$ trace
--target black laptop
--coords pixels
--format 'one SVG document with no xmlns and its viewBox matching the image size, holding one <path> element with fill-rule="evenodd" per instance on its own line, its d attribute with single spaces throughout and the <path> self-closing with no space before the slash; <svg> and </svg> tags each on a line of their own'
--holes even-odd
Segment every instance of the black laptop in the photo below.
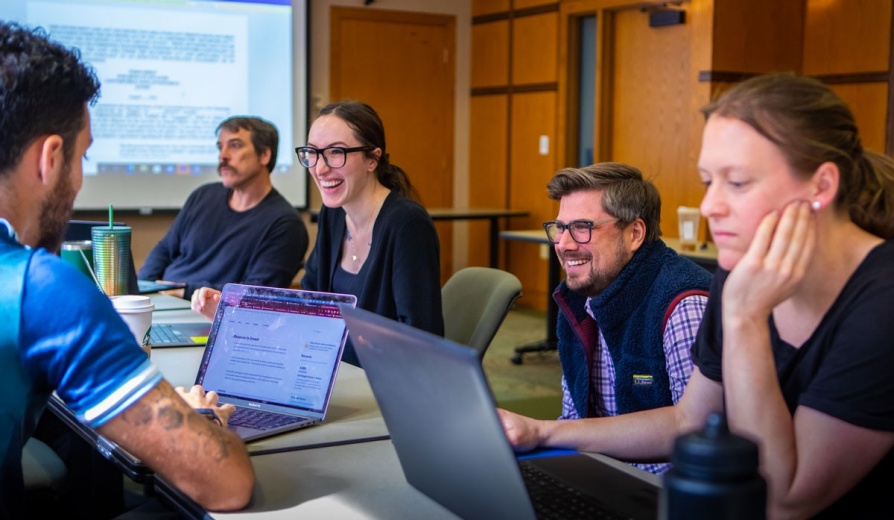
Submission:
<svg viewBox="0 0 894 520">
<path fill-rule="evenodd" d="M 355 349 L 365 371 L 382 413 L 407 481 L 420 491 L 465 519 L 602 518 L 651 519 L 658 517 L 659 487 L 609 464 L 579 453 L 566 451 L 561 455 L 518 460 L 506 438 L 495 410 L 495 404 L 476 352 L 472 349 L 363 310 L 341 307 Z"/>
</svg>

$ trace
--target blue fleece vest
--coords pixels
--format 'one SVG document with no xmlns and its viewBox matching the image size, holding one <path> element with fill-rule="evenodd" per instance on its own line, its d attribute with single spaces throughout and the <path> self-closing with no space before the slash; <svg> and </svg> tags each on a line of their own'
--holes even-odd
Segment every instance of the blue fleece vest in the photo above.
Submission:
<svg viewBox="0 0 894 520">
<path fill-rule="evenodd" d="M 707 292 L 712 277 L 707 271 L 679 255 L 660 241 L 643 243 L 613 282 L 590 302 L 596 322 L 586 312 L 586 296 L 568 289 L 564 280 L 552 295 L 559 306 L 557 325 L 558 349 L 566 382 L 578 414 L 582 417 L 592 417 L 590 402 L 590 370 L 600 328 L 604 337 L 615 368 L 615 394 L 618 413 L 622 414 L 665 406 L 673 404 L 663 345 L 664 319 L 669 306 L 679 294 L 694 290 Z"/>
</svg>

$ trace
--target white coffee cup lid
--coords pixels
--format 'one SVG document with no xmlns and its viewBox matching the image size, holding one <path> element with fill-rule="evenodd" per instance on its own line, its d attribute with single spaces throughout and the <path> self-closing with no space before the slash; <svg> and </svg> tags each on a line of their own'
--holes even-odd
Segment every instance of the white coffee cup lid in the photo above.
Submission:
<svg viewBox="0 0 894 520">
<path fill-rule="evenodd" d="M 111 296 L 110 298 L 116 310 L 120 312 L 137 311 L 143 312 L 147 310 L 154 310 L 154 305 L 151 301 L 150 297 L 146 296 L 132 295 L 122 295 L 118 296 Z"/>
</svg>

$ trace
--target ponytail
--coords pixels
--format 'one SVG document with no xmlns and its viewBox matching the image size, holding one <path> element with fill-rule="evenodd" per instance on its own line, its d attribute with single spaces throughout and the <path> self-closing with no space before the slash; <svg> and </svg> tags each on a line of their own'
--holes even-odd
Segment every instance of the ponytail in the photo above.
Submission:
<svg viewBox="0 0 894 520">
<path fill-rule="evenodd" d="M 378 181 L 388 189 L 408 198 L 419 201 L 418 193 L 411 183 L 408 176 L 404 170 L 398 166 L 389 162 L 389 154 L 383 154 L 379 161 L 376 171 Z"/>
<path fill-rule="evenodd" d="M 894 238 L 894 160 L 886 156 L 864 149 L 862 155 L 856 160 L 854 175 L 854 184 L 858 187 L 851 196 L 851 200 L 845 200 L 852 221 L 866 231 L 885 239 Z"/>
</svg>

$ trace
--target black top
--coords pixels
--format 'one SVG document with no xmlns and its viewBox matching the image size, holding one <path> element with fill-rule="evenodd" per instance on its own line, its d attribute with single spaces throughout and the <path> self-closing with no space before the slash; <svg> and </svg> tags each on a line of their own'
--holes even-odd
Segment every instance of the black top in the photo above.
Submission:
<svg viewBox="0 0 894 520">
<path fill-rule="evenodd" d="M 791 414 L 800 404 L 860 427 L 889 431 L 894 430 L 894 323 L 890 313 L 894 306 L 894 242 L 887 241 L 870 252 L 848 281 L 809 339 L 797 349 L 781 339 L 771 317 L 769 323 L 772 347 L 782 392 Z M 894 452 L 889 452 L 879 464 L 853 489 L 821 514 L 819 518 L 894 518 L 894 502 L 890 497 L 890 482 L 894 474 Z M 721 292 L 729 271 L 719 269 L 715 275 L 708 304 L 693 351 L 693 361 L 705 376 L 722 383 L 721 359 L 722 351 Z M 855 449 L 850 446 L 841 446 L 842 450 Z"/>
<path fill-rule="evenodd" d="M 384 202 L 374 224 L 369 255 L 352 282 L 349 293 L 358 296 L 358 307 L 438 335 L 444 336 L 444 328 L 441 302 L 439 240 L 431 218 L 422 206 L 391 191 Z M 328 208 L 323 206 L 318 217 L 319 227 L 315 246 L 306 264 L 301 284 L 302 289 L 335 292 L 334 281 L 346 228 L 344 210 L 340 208 Z M 360 366 L 351 342 L 346 345 L 342 360 Z"/>
</svg>

